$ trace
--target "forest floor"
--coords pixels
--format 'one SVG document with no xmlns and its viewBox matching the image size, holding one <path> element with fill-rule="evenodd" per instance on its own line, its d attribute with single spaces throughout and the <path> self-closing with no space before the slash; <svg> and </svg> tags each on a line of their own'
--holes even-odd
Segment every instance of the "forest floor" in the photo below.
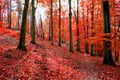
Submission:
<svg viewBox="0 0 120 80">
<path fill-rule="evenodd" d="M 79 53 L 74 51 L 74 53 L 70 53 L 67 47 L 59 47 L 56 45 L 52 46 L 49 41 L 45 41 L 37 39 L 37 44 L 30 44 L 30 39 L 29 35 L 27 35 L 26 40 L 27 52 L 24 52 L 16 49 L 17 45 L 18 45 L 19 33 L 14 31 L 12 31 L 2 27 L 1 29 L 0 27 L 0 80 L 120 80 L 120 67 L 119 63 L 116 67 L 105 65 L 103 63 L 103 58 L 95 56 L 96 57 L 93 57 L 88 54 L 83 53 Z"/>
</svg>

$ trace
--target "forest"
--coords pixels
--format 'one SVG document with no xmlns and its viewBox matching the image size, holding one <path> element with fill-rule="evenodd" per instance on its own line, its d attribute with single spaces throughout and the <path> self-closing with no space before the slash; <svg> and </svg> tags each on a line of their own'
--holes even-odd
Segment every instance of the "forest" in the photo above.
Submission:
<svg viewBox="0 0 120 80">
<path fill-rule="evenodd" d="M 0 0 L 0 80 L 120 80 L 120 0 Z"/>
</svg>

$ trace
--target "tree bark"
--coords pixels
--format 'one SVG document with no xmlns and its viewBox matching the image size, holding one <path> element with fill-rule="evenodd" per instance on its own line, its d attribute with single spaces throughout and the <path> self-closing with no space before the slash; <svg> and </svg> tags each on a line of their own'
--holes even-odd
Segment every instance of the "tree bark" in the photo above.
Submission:
<svg viewBox="0 0 120 80">
<path fill-rule="evenodd" d="M 51 45 L 54 45 L 54 36 L 53 38 L 54 34 L 53 23 L 53 15 L 52 17 L 53 11 L 53 0 L 51 0 L 51 16 L 50 14 L 51 20 Z"/>
<path fill-rule="evenodd" d="M 77 15 L 76 19 L 77 31 L 77 49 L 76 49 L 79 53 L 81 51 L 80 48 L 80 37 L 79 24 L 79 0 L 77 0 Z"/>
<path fill-rule="evenodd" d="M 91 15 L 91 21 L 92 25 L 91 23 L 91 29 L 95 28 L 94 27 L 94 7 L 93 0 L 92 1 L 92 5 L 91 3 L 92 8 Z M 91 56 L 94 56 L 94 51 L 95 53 L 94 48 L 94 44 L 91 44 Z M 91 34 L 92 38 L 94 36 L 92 32 Z"/>
<path fill-rule="evenodd" d="M 29 4 L 29 0 L 25 0 L 25 5 L 22 18 L 22 22 L 20 34 L 20 38 L 19 43 L 17 48 L 20 50 L 26 51 L 25 41 L 26 31 L 26 27 L 27 19 L 27 15 Z"/>
<path fill-rule="evenodd" d="M 104 24 L 104 33 L 107 34 L 105 33 L 110 33 L 110 17 L 109 13 L 110 15 L 109 10 L 109 1 L 108 0 L 104 0 L 103 3 L 103 10 Z M 111 48 L 110 49 L 111 46 L 111 42 L 109 41 L 104 41 L 104 62 L 103 60 L 104 64 L 113 65 L 115 65 L 114 60 L 113 62 Z M 105 38 L 111 39 L 110 38 L 110 37 L 105 36 Z"/>
<path fill-rule="evenodd" d="M 35 0 L 32 0 L 32 19 L 31 24 L 32 22 L 31 29 L 31 42 L 32 44 L 36 44 L 36 40 L 35 39 L 36 35 L 35 28 L 35 5 L 34 7 Z"/>
<path fill-rule="evenodd" d="M 87 6 L 87 20 L 86 18 L 87 23 L 85 24 L 87 24 L 86 29 L 86 33 L 85 31 L 86 35 L 85 38 L 88 38 L 88 22 L 89 24 L 88 17 L 89 19 L 88 14 L 88 4 Z M 85 45 L 85 49 L 87 54 L 89 54 L 89 46 L 88 41 Z"/>
<path fill-rule="evenodd" d="M 70 35 L 69 33 L 70 39 L 70 50 L 68 51 L 73 52 L 73 48 L 72 35 L 72 17 L 71 4 L 71 0 L 69 0 L 69 29 Z"/>
<path fill-rule="evenodd" d="M 61 0 L 59 0 L 59 44 L 57 45 L 61 46 Z"/>
</svg>

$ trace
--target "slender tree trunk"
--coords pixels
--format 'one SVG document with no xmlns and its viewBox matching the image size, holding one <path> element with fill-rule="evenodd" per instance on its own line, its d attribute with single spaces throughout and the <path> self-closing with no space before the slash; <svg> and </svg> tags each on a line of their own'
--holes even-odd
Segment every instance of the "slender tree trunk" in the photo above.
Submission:
<svg viewBox="0 0 120 80">
<path fill-rule="evenodd" d="M 36 44 L 36 40 L 35 39 L 36 35 L 35 28 L 35 5 L 34 7 L 35 0 L 32 0 L 32 19 L 31 24 L 32 22 L 31 29 L 31 42 L 32 44 Z"/>
<path fill-rule="evenodd" d="M 80 52 L 81 51 L 80 48 L 80 37 L 79 24 L 79 0 L 77 0 L 77 18 L 76 16 L 77 20 L 76 18 L 77 31 L 77 51 Z"/>
<path fill-rule="evenodd" d="M 27 19 L 27 15 L 29 4 L 29 0 L 25 0 L 25 5 L 22 18 L 22 23 L 21 27 L 20 38 L 19 43 L 17 48 L 20 50 L 26 51 L 25 41 L 26 31 L 26 27 Z"/>
<path fill-rule="evenodd" d="M 53 23 L 53 15 L 52 17 L 53 11 L 53 0 L 51 0 L 51 16 L 50 14 L 51 20 L 51 45 L 54 45 L 54 36 L 53 38 L 54 34 Z"/>
<path fill-rule="evenodd" d="M 61 46 L 61 0 L 59 0 L 59 44 L 57 45 Z"/>
<path fill-rule="evenodd" d="M 116 50 L 117 45 L 116 44 L 117 39 L 116 38 L 117 32 L 114 32 L 114 40 L 115 38 L 114 43 L 114 47 Z M 115 60 L 117 63 L 118 59 L 118 53 L 115 49 L 114 53 L 115 55 Z M 115 13 L 116 13 L 115 10 L 116 12 L 115 8 L 116 10 L 115 4 L 115 0 L 113 0 L 113 1 L 112 5 L 113 3 L 112 7 L 113 5 L 113 10 L 111 10 Z M 116 26 L 115 17 L 114 15 L 114 22 L 113 27 L 114 25 L 114 30 L 116 30 Z"/>
<path fill-rule="evenodd" d="M 51 40 L 51 18 L 49 21 L 49 35 L 48 39 Z"/>
<path fill-rule="evenodd" d="M 92 1 L 92 5 L 91 3 L 92 7 L 91 18 L 92 25 L 91 23 L 91 29 L 95 28 L 94 27 L 94 9 L 93 0 Z M 94 56 L 94 44 L 91 44 L 91 56 Z M 92 38 L 94 36 L 92 32 L 91 34 Z"/>
<path fill-rule="evenodd" d="M 109 13 L 110 15 L 109 10 L 109 0 L 104 0 L 103 3 L 103 10 L 104 24 L 104 33 L 110 33 L 110 18 Z M 111 42 L 109 41 L 104 41 L 104 64 L 113 65 L 115 65 L 114 60 L 113 62 L 112 56 L 111 47 L 110 49 L 111 45 Z M 110 38 L 110 37 L 105 36 L 105 38 L 111 39 Z"/>
<path fill-rule="evenodd" d="M 20 26 L 21 16 L 21 1 L 19 0 L 17 0 L 18 8 L 18 30 L 20 30 Z"/>
<path fill-rule="evenodd" d="M 11 29 L 12 18 L 11 20 L 12 15 L 10 14 L 12 14 L 11 7 L 11 1 L 13 0 L 10 0 L 10 7 L 9 12 L 10 10 L 9 14 L 10 12 L 9 17 L 9 27 L 7 28 Z"/>
<path fill-rule="evenodd" d="M 69 33 L 70 37 L 70 52 L 73 52 L 73 48 L 72 35 L 72 17 L 71 4 L 71 0 L 69 0 L 69 29 L 70 35 Z"/>
<path fill-rule="evenodd" d="M 9 27 L 9 6 L 9 2 L 7 0 L 7 14 L 8 18 L 7 16 L 8 21 L 7 19 L 8 26 L 6 27 Z"/>
<path fill-rule="evenodd" d="M 88 4 L 87 7 L 87 18 L 86 22 L 87 20 L 86 32 L 86 38 L 88 38 L 88 17 L 89 19 L 88 14 Z M 85 45 L 86 53 L 89 53 L 89 46 L 88 41 Z"/>
<path fill-rule="evenodd" d="M 40 14 L 40 25 L 42 34 L 42 38 L 45 39 L 44 34 L 43 26 L 42 22 L 42 18 Z"/>
</svg>

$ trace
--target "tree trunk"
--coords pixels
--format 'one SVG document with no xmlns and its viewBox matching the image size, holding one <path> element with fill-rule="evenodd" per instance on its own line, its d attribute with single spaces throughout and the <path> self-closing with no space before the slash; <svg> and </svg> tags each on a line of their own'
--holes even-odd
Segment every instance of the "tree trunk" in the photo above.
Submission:
<svg viewBox="0 0 120 80">
<path fill-rule="evenodd" d="M 51 40 L 51 20 L 49 20 L 49 35 L 48 40 Z"/>
<path fill-rule="evenodd" d="M 72 35 L 72 17 L 71 4 L 71 0 L 69 0 L 69 29 L 70 35 L 69 33 L 70 37 L 70 52 L 73 52 L 73 48 Z"/>
<path fill-rule="evenodd" d="M 92 6 L 91 17 L 91 21 L 92 25 L 91 23 L 91 29 L 95 28 L 94 27 L 94 9 L 93 0 L 92 1 L 92 5 L 91 3 Z M 91 56 L 94 56 L 94 51 L 95 53 L 94 48 L 94 44 L 91 44 Z M 92 32 L 91 34 L 92 38 L 94 36 Z"/>
<path fill-rule="evenodd" d="M 54 36 L 53 38 L 54 34 L 53 23 L 53 15 L 52 17 L 53 11 L 53 0 L 51 0 L 51 16 L 50 14 L 51 20 L 51 45 L 54 45 Z"/>
<path fill-rule="evenodd" d="M 10 25 L 9 21 L 10 23 L 10 19 L 9 15 L 10 17 L 9 8 L 9 1 L 7 1 L 7 17 L 8 21 L 7 19 L 8 26 L 7 26 L 9 29 L 9 23 Z"/>
<path fill-rule="evenodd" d="M 59 44 L 57 45 L 61 46 L 61 0 L 59 0 Z"/>
<path fill-rule="evenodd" d="M 11 16 L 12 18 L 11 11 L 11 1 L 13 0 L 10 0 L 10 5 L 9 9 L 10 7 L 9 11 L 10 15 L 9 13 L 9 24 L 8 28 L 11 29 L 11 23 L 12 21 Z"/>
<path fill-rule="evenodd" d="M 80 48 L 80 37 L 79 24 L 79 0 L 77 0 L 77 15 L 76 19 L 77 31 L 77 51 L 80 52 L 81 51 Z"/>
<path fill-rule="evenodd" d="M 88 21 L 89 23 L 88 18 L 89 18 L 88 15 L 88 4 L 87 6 L 87 21 L 86 19 L 87 23 L 86 30 L 86 34 L 85 38 L 88 38 Z M 89 53 L 89 46 L 88 41 L 85 45 L 86 53 Z"/>
<path fill-rule="evenodd" d="M 26 51 L 25 41 L 26 31 L 26 27 L 27 19 L 27 15 L 29 4 L 29 0 L 25 0 L 25 5 L 22 18 L 22 23 L 21 27 L 20 38 L 19 43 L 17 48 L 20 50 Z"/>
<path fill-rule="evenodd" d="M 103 10 L 104 24 L 104 31 L 105 35 L 106 33 L 110 33 L 110 22 L 109 9 L 109 1 L 108 0 L 104 0 L 103 3 Z M 111 45 L 111 42 L 109 41 L 104 41 L 104 64 L 113 65 L 115 65 L 114 60 L 113 62 L 112 56 L 111 47 L 110 49 Z M 110 39 L 110 37 L 106 37 L 108 36 L 104 37 Z"/>
<path fill-rule="evenodd" d="M 17 0 L 18 8 L 18 30 L 20 30 L 20 26 L 21 16 L 21 1 L 19 0 Z"/>
<path fill-rule="evenodd" d="M 43 21 L 42 23 L 42 18 L 40 14 L 40 21 L 41 33 L 42 33 L 41 36 L 42 34 L 42 39 L 45 39 L 44 35 L 43 24 L 42 25 Z"/>
<path fill-rule="evenodd" d="M 32 22 L 31 29 L 31 42 L 32 44 L 36 44 L 35 35 L 36 37 L 35 26 L 35 8 L 34 4 L 35 0 L 32 0 L 32 19 L 31 24 Z"/>
</svg>

